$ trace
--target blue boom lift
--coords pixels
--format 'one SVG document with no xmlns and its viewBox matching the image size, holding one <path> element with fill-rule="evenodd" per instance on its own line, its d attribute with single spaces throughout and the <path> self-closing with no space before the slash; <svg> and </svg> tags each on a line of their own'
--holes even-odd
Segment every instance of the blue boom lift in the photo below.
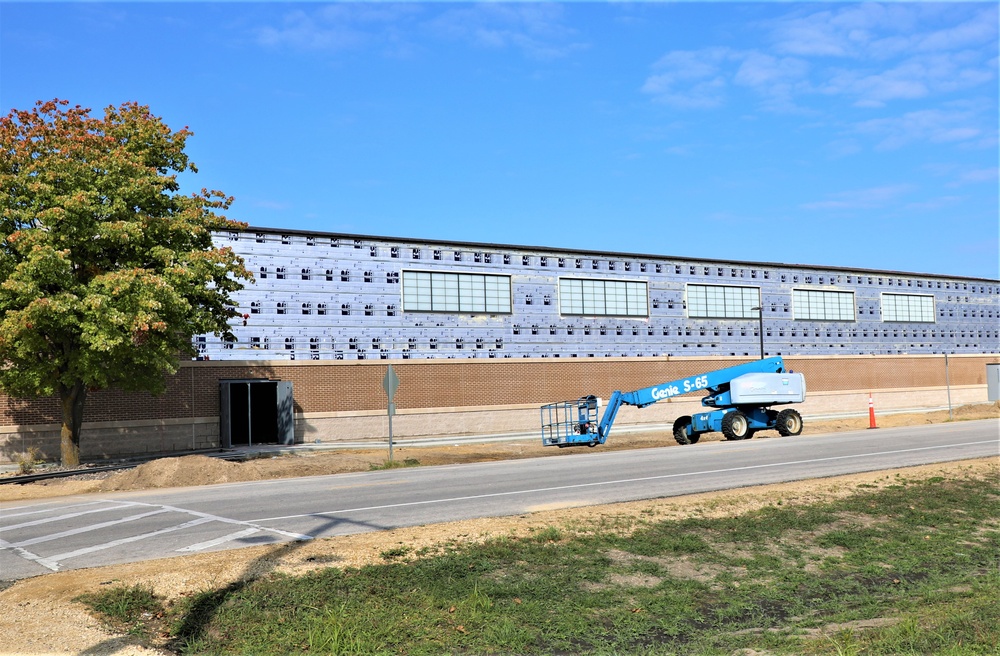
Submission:
<svg viewBox="0 0 1000 656">
<path fill-rule="evenodd" d="M 771 406 L 803 402 L 805 398 L 806 387 L 803 374 L 786 371 L 782 358 L 774 357 L 692 376 L 630 392 L 614 391 L 599 422 L 600 401 L 594 396 L 545 405 L 541 407 L 542 439 L 544 446 L 594 446 L 605 443 L 622 404 L 642 408 L 662 400 L 697 391 L 707 392 L 700 403 L 711 410 L 696 415 L 679 417 L 673 424 L 673 436 L 680 445 L 694 444 L 706 432 L 722 432 L 727 440 L 749 439 L 755 431 L 775 429 L 783 436 L 799 435 L 803 425 L 801 415 L 795 409 L 773 410 Z"/>
</svg>

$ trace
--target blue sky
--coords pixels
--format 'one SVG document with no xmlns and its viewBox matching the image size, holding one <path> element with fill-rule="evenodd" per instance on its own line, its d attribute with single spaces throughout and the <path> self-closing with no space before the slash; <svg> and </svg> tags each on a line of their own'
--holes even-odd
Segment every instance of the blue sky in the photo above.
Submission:
<svg viewBox="0 0 1000 656">
<path fill-rule="evenodd" d="M 398 4 L 0 3 L 0 112 L 29 107 L 38 99 L 62 98 L 95 109 L 132 100 L 148 105 L 172 127 L 193 129 L 188 151 L 201 173 L 182 179 L 187 189 L 218 188 L 237 198 L 229 215 L 252 225 L 391 236 L 561 247 L 694 257 L 830 265 L 999 278 L 998 6 L 993 3 L 634 3 Z"/>
</svg>

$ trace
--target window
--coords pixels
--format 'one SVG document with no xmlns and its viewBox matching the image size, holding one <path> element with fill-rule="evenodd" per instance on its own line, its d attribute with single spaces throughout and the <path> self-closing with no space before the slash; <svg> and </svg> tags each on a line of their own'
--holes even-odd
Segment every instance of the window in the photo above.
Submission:
<svg viewBox="0 0 1000 656">
<path fill-rule="evenodd" d="M 687 289 L 687 298 L 688 316 L 692 318 L 743 319 L 758 318 L 758 311 L 751 308 L 760 307 L 760 289 L 756 287 L 749 287 L 714 285 L 702 285 L 688 284 Z"/>
<path fill-rule="evenodd" d="M 882 320 L 886 322 L 922 322 L 931 323 L 935 322 L 934 313 L 934 297 L 930 295 L 890 294 L 882 294 Z"/>
<path fill-rule="evenodd" d="M 509 276 L 428 272 L 420 271 L 403 271 L 403 311 L 490 313 L 511 313 L 511 284 Z"/>
<path fill-rule="evenodd" d="M 793 318 L 797 320 L 849 321 L 855 321 L 853 292 L 826 291 L 793 289 Z"/>
<path fill-rule="evenodd" d="M 621 316 L 648 317 L 647 286 L 645 282 L 639 282 L 561 278 L 559 282 L 560 298 L 560 313 L 570 315 Z"/>
</svg>

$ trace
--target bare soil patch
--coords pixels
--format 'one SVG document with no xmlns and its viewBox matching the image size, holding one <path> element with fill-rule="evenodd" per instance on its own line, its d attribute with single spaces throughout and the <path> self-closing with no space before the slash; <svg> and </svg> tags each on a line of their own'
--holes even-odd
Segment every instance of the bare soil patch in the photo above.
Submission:
<svg viewBox="0 0 1000 656">
<path fill-rule="evenodd" d="M 17 582 L 0 592 L 0 654 L 155 654 L 160 652 L 134 645 L 129 637 L 109 634 L 74 598 L 107 585 L 145 584 L 169 599 L 276 572 L 296 574 L 331 566 L 356 566 L 384 562 L 382 554 L 401 547 L 433 553 L 455 544 L 479 542 L 493 537 L 528 535 L 554 525 L 581 531 L 596 524 L 627 531 L 645 520 L 734 516 L 779 503 L 796 505 L 849 496 L 860 487 L 877 488 L 897 483 L 900 476 L 910 480 L 965 474 L 1000 477 L 1000 464 L 997 457 L 919 467 L 621 504 L 543 511 L 520 516 L 472 520 L 282 545 L 257 547 L 107 567 L 55 573 Z M 235 463 L 199 456 L 164 458 L 100 480 L 59 480 L 20 486 L 0 486 L 0 500 L 7 501 L 100 492 L 208 484 L 361 471 L 385 462 L 387 454 L 383 448 L 361 451 L 328 451 Z M 396 459 L 414 458 L 427 465 L 549 456 L 572 457 L 573 450 L 546 449 L 533 441 L 394 449 Z M 611 450 L 675 445 L 667 433 L 620 438 L 600 448 Z M 878 420 L 881 427 L 947 422 L 948 411 L 910 415 L 888 415 Z M 807 424 L 805 435 L 867 428 L 867 417 Z M 1000 403 L 957 408 L 955 418 L 971 419 L 1000 418 Z M 694 577 L 704 573 L 694 568 L 687 575 Z M 767 439 L 765 432 L 754 439 Z"/>
</svg>

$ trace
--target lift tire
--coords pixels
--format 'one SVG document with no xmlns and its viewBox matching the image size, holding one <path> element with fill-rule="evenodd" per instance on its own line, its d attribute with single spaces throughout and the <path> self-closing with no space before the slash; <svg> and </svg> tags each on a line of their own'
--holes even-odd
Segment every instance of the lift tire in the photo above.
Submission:
<svg viewBox="0 0 1000 656">
<path fill-rule="evenodd" d="M 800 414 L 796 410 L 790 409 L 785 409 L 778 413 L 776 421 L 776 428 L 781 436 L 796 436 L 802 433 L 803 426 L 803 421 Z"/>
<path fill-rule="evenodd" d="M 692 435 L 687 434 L 687 427 L 691 425 L 693 419 L 689 416 L 683 416 L 676 419 L 673 425 L 673 435 L 676 442 L 680 445 L 688 445 L 696 443 L 701 435 L 696 433 Z"/>
<path fill-rule="evenodd" d="M 726 414 L 723 418 L 721 424 L 721 430 L 724 436 L 728 440 L 742 440 L 747 439 L 752 435 L 747 417 L 741 411 L 734 411 Z"/>
</svg>

